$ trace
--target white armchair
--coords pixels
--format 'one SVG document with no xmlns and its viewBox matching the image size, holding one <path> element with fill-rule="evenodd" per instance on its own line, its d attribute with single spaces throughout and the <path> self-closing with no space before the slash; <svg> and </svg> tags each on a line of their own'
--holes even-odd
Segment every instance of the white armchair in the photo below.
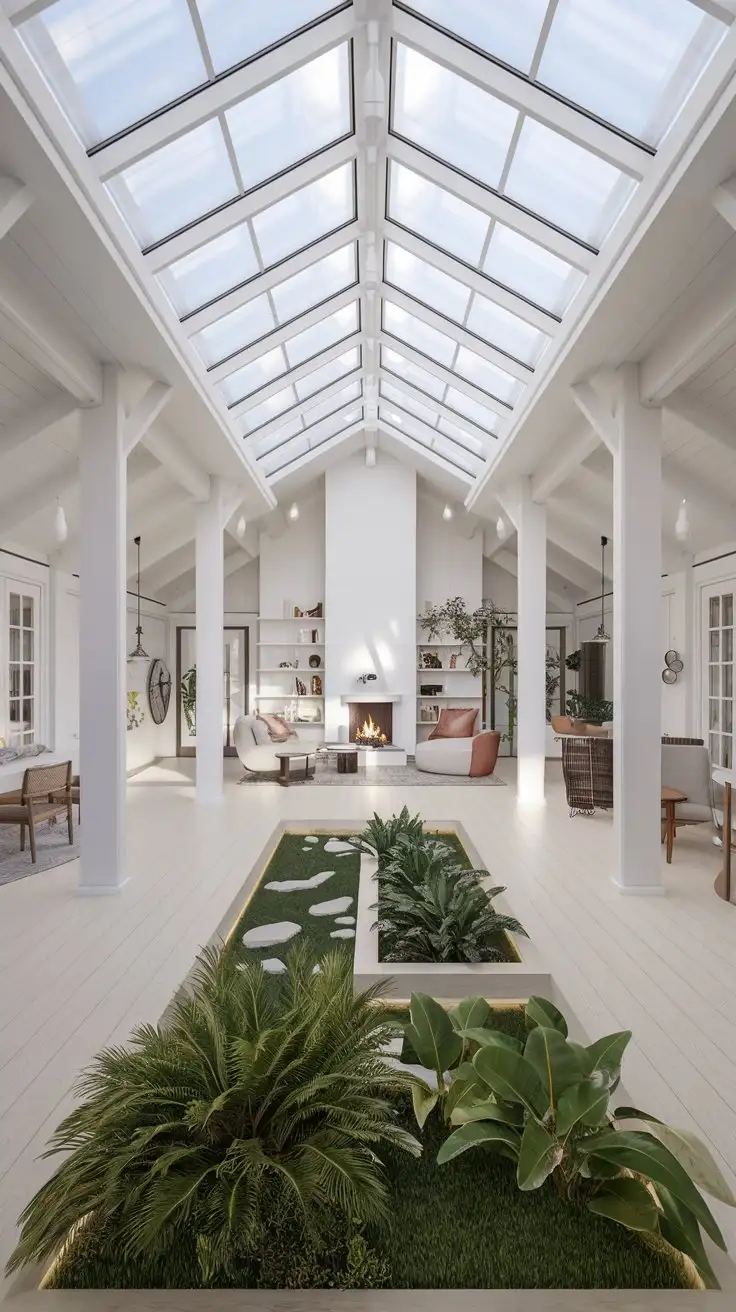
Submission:
<svg viewBox="0 0 736 1312">
<path fill-rule="evenodd" d="M 246 772 L 241 783 L 251 774 L 278 774 L 280 763 L 274 754 L 278 751 L 301 750 L 298 737 L 291 737 L 283 742 L 274 742 L 270 737 L 265 723 L 255 715 L 238 716 L 233 727 L 233 739 L 238 757 Z"/>
</svg>

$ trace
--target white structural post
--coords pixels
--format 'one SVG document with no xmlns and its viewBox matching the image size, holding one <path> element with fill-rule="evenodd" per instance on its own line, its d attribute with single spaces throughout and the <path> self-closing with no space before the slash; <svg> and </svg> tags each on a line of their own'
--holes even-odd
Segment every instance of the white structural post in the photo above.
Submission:
<svg viewBox="0 0 736 1312">
<path fill-rule="evenodd" d="M 81 601 L 79 641 L 80 705 L 80 773 L 84 795 L 84 826 L 81 837 L 80 892 L 91 894 L 116 893 L 125 882 L 124 815 L 126 777 L 126 664 L 125 660 L 126 614 L 126 461 L 123 444 L 124 413 L 120 393 L 120 372 L 116 365 L 104 366 L 102 405 L 82 411 L 80 461 L 81 485 L 80 585 Z"/>
<path fill-rule="evenodd" d="M 217 803 L 223 798 L 223 654 L 224 600 L 223 492 L 221 480 L 212 478 L 209 499 L 196 505 L 196 655 L 197 672 L 196 695 L 196 796 L 198 802 Z"/>
<path fill-rule="evenodd" d="M 546 508 L 532 499 L 530 478 L 520 479 L 512 494 L 502 496 L 502 502 L 517 531 L 518 575 L 517 625 L 518 629 L 517 688 L 517 797 L 521 803 L 536 805 L 543 803 L 545 792 L 546 708 Z"/>
<path fill-rule="evenodd" d="M 638 364 L 628 363 L 621 368 L 616 412 L 617 438 L 614 454 L 614 510 L 613 519 L 614 575 L 613 633 L 615 732 L 614 755 L 614 817 L 615 851 L 614 882 L 624 894 L 661 893 L 661 677 L 662 655 L 661 537 L 662 531 L 661 411 L 641 405 Z"/>
</svg>

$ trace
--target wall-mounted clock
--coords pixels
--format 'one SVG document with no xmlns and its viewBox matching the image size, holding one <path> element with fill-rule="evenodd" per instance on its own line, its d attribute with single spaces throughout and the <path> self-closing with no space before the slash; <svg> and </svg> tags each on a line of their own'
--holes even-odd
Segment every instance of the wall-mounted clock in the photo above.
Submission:
<svg viewBox="0 0 736 1312">
<path fill-rule="evenodd" d="M 149 708 L 153 722 L 158 725 L 163 723 L 168 712 L 170 701 L 172 682 L 170 673 L 164 661 L 159 658 L 154 658 L 151 662 L 148 673 L 147 682 L 147 692 Z"/>
</svg>

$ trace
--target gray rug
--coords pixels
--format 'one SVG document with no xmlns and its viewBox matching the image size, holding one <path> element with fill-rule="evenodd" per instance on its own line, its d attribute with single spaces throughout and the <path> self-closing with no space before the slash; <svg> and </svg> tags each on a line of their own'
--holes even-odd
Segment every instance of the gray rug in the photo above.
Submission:
<svg viewBox="0 0 736 1312">
<path fill-rule="evenodd" d="M 79 829 L 75 808 L 74 821 L 74 843 L 69 845 L 66 818 L 60 817 L 55 824 L 43 823 L 36 827 L 37 860 L 35 864 L 31 860 L 29 837 L 27 832 L 25 851 L 20 851 L 20 827 L 9 824 L 0 825 L 0 886 L 8 884 L 62 865 L 79 857 Z"/>
<path fill-rule="evenodd" d="M 361 770 L 354 774 L 338 774 L 334 766 L 318 763 L 315 778 L 308 780 L 295 778 L 289 786 L 321 786 L 364 787 L 385 786 L 397 788 L 409 787 L 466 786 L 506 786 L 503 780 L 493 775 L 485 777 L 473 777 L 435 774 L 419 771 L 411 762 L 404 767 L 396 766 L 380 767 L 373 771 Z M 277 781 L 277 775 L 249 775 L 240 781 L 245 785 L 273 783 Z"/>
</svg>

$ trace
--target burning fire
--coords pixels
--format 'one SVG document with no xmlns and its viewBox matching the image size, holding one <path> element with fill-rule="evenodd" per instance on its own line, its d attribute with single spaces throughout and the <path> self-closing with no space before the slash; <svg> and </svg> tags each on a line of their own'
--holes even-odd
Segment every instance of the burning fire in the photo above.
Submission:
<svg viewBox="0 0 736 1312">
<path fill-rule="evenodd" d="M 362 726 L 356 732 L 356 742 L 363 743 L 373 746 L 385 746 L 388 742 L 387 737 L 373 721 L 370 713 L 368 717 L 364 722 Z"/>
</svg>

